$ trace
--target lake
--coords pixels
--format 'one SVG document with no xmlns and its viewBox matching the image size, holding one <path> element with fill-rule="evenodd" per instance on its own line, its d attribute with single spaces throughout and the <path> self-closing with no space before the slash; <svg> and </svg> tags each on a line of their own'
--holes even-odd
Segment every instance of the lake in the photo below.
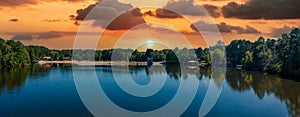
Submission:
<svg viewBox="0 0 300 117">
<path fill-rule="evenodd" d="M 210 82 L 214 82 L 218 89 L 222 89 L 219 97 L 216 103 L 206 115 L 207 117 L 224 116 L 236 117 L 245 116 L 266 116 L 271 117 L 300 116 L 300 82 L 290 80 L 282 79 L 276 76 L 270 75 L 264 75 L 259 72 L 251 72 L 229 68 L 227 70 L 226 75 L 221 76 L 216 78 L 212 78 L 212 69 L 200 69 L 200 74 L 195 74 L 192 68 L 183 70 L 177 65 L 166 65 L 155 68 L 153 65 L 149 73 L 149 68 L 145 67 L 130 67 L 129 71 L 133 81 L 140 86 L 145 86 L 150 83 L 151 79 L 160 82 L 164 82 L 162 88 L 154 94 L 147 97 L 139 97 L 129 94 L 118 85 L 114 77 L 113 70 L 119 76 L 118 83 L 124 83 L 128 85 L 128 80 L 120 78 L 124 75 L 124 67 L 113 69 L 110 67 L 79 67 L 75 69 L 83 76 L 95 70 L 99 83 L 107 96 L 115 105 L 127 110 L 137 112 L 146 112 L 155 110 L 169 103 L 176 94 L 180 86 L 180 82 L 187 83 L 199 82 L 194 98 L 186 109 L 181 105 L 176 105 L 176 108 L 184 112 L 180 115 L 184 117 L 198 116 L 198 114 L 208 89 Z M 27 69 L 0 72 L 0 117 L 19 116 L 83 116 L 87 117 L 93 115 L 85 106 L 80 97 L 76 89 L 73 76 L 74 76 L 72 68 L 67 65 L 48 65 L 44 66 L 37 66 Z M 184 95 L 190 95 L 191 91 L 187 87 Z M 87 75 L 87 79 L 81 79 L 82 82 L 90 80 Z M 167 79 L 158 78 L 163 75 Z"/>
</svg>

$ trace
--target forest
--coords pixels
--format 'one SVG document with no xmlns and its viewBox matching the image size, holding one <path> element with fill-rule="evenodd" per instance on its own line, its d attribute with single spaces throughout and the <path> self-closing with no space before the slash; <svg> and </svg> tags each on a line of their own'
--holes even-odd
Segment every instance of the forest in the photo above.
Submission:
<svg viewBox="0 0 300 117">
<path fill-rule="evenodd" d="M 0 69 L 7 69 L 27 67 L 41 60 L 86 60 L 107 61 L 111 61 L 112 54 L 115 50 L 118 59 L 113 59 L 115 60 L 146 61 L 148 57 L 153 58 L 153 61 L 161 61 L 173 63 L 178 62 L 178 58 L 183 58 L 190 61 L 193 57 L 197 58 L 200 66 L 210 66 L 212 59 L 217 57 L 210 57 L 216 55 L 222 58 L 226 56 L 227 66 L 234 67 L 238 65 L 242 65 L 244 69 L 249 70 L 262 71 L 266 73 L 277 74 L 287 77 L 300 77 L 300 33 L 299 29 L 294 29 L 288 34 L 283 34 L 281 38 L 275 39 L 266 39 L 263 37 L 259 37 L 256 41 L 252 42 L 244 39 L 242 40 L 235 40 L 225 46 L 226 51 L 226 55 L 219 51 L 218 46 L 224 44 L 223 42 L 219 42 L 216 46 L 207 48 L 187 49 L 189 48 L 178 49 L 180 48 L 159 50 L 147 49 L 146 52 L 130 49 L 123 49 L 91 50 L 55 50 L 40 46 L 24 46 L 21 42 L 12 40 L 5 40 L 0 38 Z"/>
</svg>

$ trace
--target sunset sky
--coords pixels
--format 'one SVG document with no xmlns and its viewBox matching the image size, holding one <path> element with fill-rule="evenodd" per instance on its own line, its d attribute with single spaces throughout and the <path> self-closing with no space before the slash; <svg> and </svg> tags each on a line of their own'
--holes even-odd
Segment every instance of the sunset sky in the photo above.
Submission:
<svg viewBox="0 0 300 117">
<path fill-rule="evenodd" d="M 172 46 L 184 47 L 185 45 L 180 40 L 182 34 L 186 37 L 193 47 L 205 47 L 206 44 L 201 35 L 197 31 L 211 32 L 211 30 L 204 27 L 210 27 L 213 24 L 218 27 L 226 44 L 235 39 L 248 39 L 252 41 L 256 40 L 259 36 L 263 36 L 267 38 L 278 38 L 283 33 L 289 32 L 292 28 L 299 27 L 300 21 L 300 14 L 299 12 L 300 0 L 193 0 L 113 0 L 107 0 L 95 9 L 101 12 L 97 15 L 93 14 L 86 18 L 88 11 L 95 6 L 98 0 L 0 0 L 0 38 L 18 40 L 27 45 L 40 45 L 55 49 L 69 49 L 73 47 L 77 32 L 81 26 L 85 28 L 86 35 L 93 35 L 93 32 L 104 32 L 97 49 L 105 49 L 114 47 L 116 42 L 120 39 L 126 39 L 124 48 L 129 48 L 138 45 L 142 48 L 148 48 L 145 44 L 150 40 L 154 42 L 153 48 L 158 49 L 166 48 L 164 44 L 172 42 L 177 42 Z M 206 22 L 207 14 L 197 10 L 202 6 L 210 13 L 212 21 Z M 112 18 L 119 15 L 122 15 L 115 20 L 109 26 L 105 28 L 104 24 Z M 204 28 L 196 29 L 192 24 L 197 25 Z"/>
</svg>

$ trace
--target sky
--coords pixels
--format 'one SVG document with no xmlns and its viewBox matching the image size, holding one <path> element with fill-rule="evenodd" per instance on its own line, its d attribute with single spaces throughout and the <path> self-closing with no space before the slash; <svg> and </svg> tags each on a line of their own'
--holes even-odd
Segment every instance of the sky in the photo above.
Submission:
<svg viewBox="0 0 300 117">
<path fill-rule="evenodd" d="M 80 43 L 85 45 L 94 44 L 89 38 L 99 37 L 97 43 L 97 49 L 122 48 L 150 48 L 159 49 L 179 47 L 207 47 L 208 40 L 218 32 L 222 35 L 219 37 L 227 44 L 236 39 L 246 39 L 251 41 L 255 41 L 261 36 L 268 38 L 279 38 L 282 33 L 288 33 L 291 29 L 300 27 L 300 16 L 298 7 L 300 4 L 300 0 L 104 0 L 100 1 L 96 0 L 0 0 L 0 37 L 7 40 L 10 39 L 20 41 L 26 45 L 38 45 L 45 46 L 52 49 L 69 49 L 73 48 L 76 37 L 81 37 L 87 40 Z M 148 41 L 155 43 L 147 46 Z M 78 31 L 81 31 L 80 36 L 76 35 Z M 213 27 L 218 27 L 217 31 Z M 101 32 L 101 37 L 98 36 Z M 118 42 L 123 44 L 117 44 Z"/>
</svg>

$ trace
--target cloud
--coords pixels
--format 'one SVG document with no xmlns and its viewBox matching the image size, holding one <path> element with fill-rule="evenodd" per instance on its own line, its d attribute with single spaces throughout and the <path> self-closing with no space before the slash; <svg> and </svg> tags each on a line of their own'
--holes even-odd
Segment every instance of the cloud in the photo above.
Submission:
<svg viewBox="0 0 300 117">
<path fill-rule="evenodd" d="M 233 27 L 232 30 L 236 30 L 238 34 L 257 34 L 261 33 L 261 32 L 254 28 L 247 25 L 246 28 L 239 27 L 235 26 L 231 26 Z M 229 26 L 231 25 L 226 25 Z M 233 28 L 236 27 L 238 28 Z"/>
<path fill-rule="evenodd" d="M 156 9 L 155 13 L 153 13 L 150 11 L 146 12 L 145 15 L 155 16 L 159 18 L 182 18 L 181 14 L 182 15 L 199 16 L 206 16 L 210 15 L 215 18 L 217 18 L 221 16 L 221 12 L 219 7 L 212 5 L 207 4 L 203 5 L 197 5 L 196 3 L 195 5 L 193 0 L 181 0 L 177 1 L 172 1 L 167 3 L 167 5 L 162 8 L 160 8 Z M 207 12 L 204 11 L 206 10 Z M 206 13 L 208 12 L 209 14 Z M 157 15 L 154 15 L 155 14 Z"/>
<path fill-rule="evenodd" d="M 235 2 L 231 2 L 224 6 L 222 9 L 223 16 L 226 18 L 230 18 L 247 19 L 296 19 L 300 18 L 299 10 L 300 2 L 299 0 L 250 0 L 243 4 L 239 4 Z"/>
<path fill-rule="evenodd" d="M 214 32 L 218 30 L 215 30 L 215 26 L 217 25 L 207 23 L 203 21 L 198 21 L 198 22 L 191 24 L 190 27 L 191 28 L 196 31 L 203 31 Z"/>
<path fill-rule="evenodd" d="M 76 32 L 65 32 L 55 31 L 52 31 L 48 32 L 38 32 L 22 33 L 4 33 L 8 35 L 13 35 L 12 40 L 25 40 L 42 39 L 50 39 L 59 38 L 65 36 L 74 36 L 78 33 Z M 84 34 L 90 35 L 94 33 L 92 33 L 86 32 L 88 33 L 81 33 Z"/>
<path fill-rule="evenodd" d="M 18 19 L 11 19 L 8 21 L 13 22 L 18 22 L 20 20 Z"/>
<path fill-rule="evenodd" d="M 261 33 L 261 32 L 254 28 L 249 26 L 245 26 L 247 27 L 245 28 L 238 26 L 232 26 L 227 24 L 223 22 L 219 24 L 211 24 L 201 21 L 199 21 L 195 23 L 190 26 L 193 30 L 198 31 L 206 31 L 210 32 L 215 31 L 220 31 L 222 33 L 230 33 L 234 32 L 238 34 L 253 34 L 257 33 L 255 34 Z M 216 26 L 220 29 L 219 30 L 215 30 L 215 26 Z M 197 25 L 197 29 L 196 27 Z"/>
<path fill-rule="evenodd" d="M 199 16 L 205 16 L 210 15 L 205 12 L 204 10 L 206 9 L 210 14 L 211 16 L 215 17 L 219 17 L 221 15 L 219 11 L 219 8 L 215 6 L 206 4 L 206 5 L 201 6 L 201 5 L 194 4 L 194 1 L 192 0 L 180 0 L 178 1 L 168 2 L 166 6 L 165 6 L 162 8 L 171 11 L 176 12 L 182 15 Z M 205 9 L 203 9 L 204 7 Z"/>
<path fill-rule="evenodd" d="M 148 11 L 144 12 L 144 15 L 155 16 L 157 16 L 151 11 Z"/>
<path fill-rule="evenodd" d="M 249 23 L 256 24 L 267 24 L 267 22 L 257 21 L 253 21 Z"/>
<path fill-rule="evenodd" d="M 197 0 L 201 2 L 202 1 L 231 1 L 229 0 Z M 244 0 L 239 0 L 242 1 L 246 1 Z"/>
<path fill-rule="evenodd" d="M 63 34 L 59 32 L 46 32 L 42 33 L 38 33 L 37 35 L 37 39 L 46 39 L 59 38 L 63 36 L 65 34 Z"/>
<path fill-rule="evenodd" d="M 277 38 L 282 36 L 282 34 L 286 34 L 291 32 L 293 28 L 294 29 L 298 27 L 292 27 L 291 27 L 284 25 L 286 26 L 284 26 L 281 28 L 274 28 L 272 29 L 270 34 L 268 34 L 272 37 Z M 300 28 L 300 25 L 299 27 L 297 28 Z"/>
<path fill-rule="evenodd" d="M 24 6 L 32 4 L 36 4 L 39 2 L 36 0 L 0 0 L 0 6 L 5 7 L 13 7 L 20 6 Z"/>
<path fill-rule="evenodd" d="M 23 6 L 34 5 L 44 2 L 54 2 L 61 1 L 70 2 L 74 2 L 87 1 L 85 0 L 0 0 L 0 7 L 16 7 Z"/>
<path fill-rule="evenodd" d="M 137 25 L 141 24 L 146 23 L 144 19 L 140 9 L 138 8 L 133 8 L 133 6 L 129 4 L 127 4 L 121 3 L 116 0 L 103 0 L 103 1 L 90 5 L 86 8 L 77 10 L 77 16 L 75 16 L 71 15 L 70 18 L 76 20 L 76 21 L 89 20 L 93 20 L 94 22 L 93 26 L 98 26 L 103 27 L 101 28 L 108 27 L 105 29 L 114 30 L 118 30 L 129 29 Z M 108 25 L 107 24 L 112 21 L 114 21 Z M 76 22 L 78 23 L 74 22 L 78 25 L 80 23 Z M 93 12 L 90 11 L 94 10 L 93 11 Z"/>
<path fill-rule="evenodd" d="M 32 40 L 33 38 L 31 35 L 27 34 L 18 34 L 14 35 L 11 39 L 12 40 Z"/>
<path fill-rule="evenodd" d="M 73 23 L 77 26 L 82 25 L 78 22 L 80 21 L 76 21 Z"/>
<path fill-rule="evenodd" d="M 61 22 L 63 20 L 59 19 L 47 19 L 43 20 L 43 22 Z"/>
<path fill-rule="evenodd" d="M 123 14 L 114 20 L 114 21 L 110 23 L 106 29 L 113 30 L 123 30 L 130 29 L 136 26 L 141 24 L 145 24 L 146 23 L 144 19 L 143 20 L 143 15 L 140 10 L 141 9 L 137 8 L 132 10 L 128 12 L 127 12 L 124 14 Z"/>
<path fill-rule="evenodd" d="M 212 17 L 217 18 L 221 16 L 222 15 L 221 12 L 220 8 L 216 6 L 207 4 L 204 4 L 203 6 L 208 12 Z"/>
<path fill-rule="evenodd" d="M 120 13 L 127 11 L 133 8 L 133 6 L 129 4 L 125 4 L 121 3 L 116 0 L 103 0 L 100 2 L 98 2 L 94 4 L 92 4 L 87 7 L 83 9 L 76 10 L 77 16 L 75 16 L 75 20 L 85 20 L 83 19 L 91 20 L 89 19 L 96 20 L 106 20 L 114 17 Z M 94 12 L 91 12 L 91 10 L 94 10 Z M 90 15 L 87 17 L 88 13 Z"/>
<path fill-rule="evenodd" d="M 182 16 L 178 14 L 168 10 L 159 8 L 157 9 L 156 9 L 155 13 L 156 11 L 156 15 L 155 16 L 159 18 L 182 18 Z"/>
<path fill-rule="evenodd" d="M 197 0 L 200 1 L 230 1 L 228 0 Z"/>
</svg>

